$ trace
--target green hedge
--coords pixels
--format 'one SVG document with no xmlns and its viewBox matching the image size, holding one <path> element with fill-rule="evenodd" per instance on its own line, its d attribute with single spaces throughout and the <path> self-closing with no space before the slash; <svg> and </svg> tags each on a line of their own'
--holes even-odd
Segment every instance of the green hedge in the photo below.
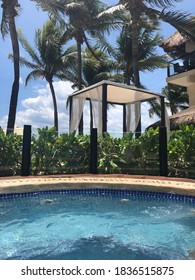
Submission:
<svg viewBox="0 0 195 280">
<path fill-rule="evenodd" d="M 21 164 L 22 144 L 22 137 L 15 134 L 10 134 L 6 136 L 1 128 L 0 129 L 0 176 L 3 176 L 16 175 L 20 174 Z"/>
<path fill-rule="evenodd" d="M 90 136 L 81 136 L 73 134 L 62 134 L 58 136 L 53 128 L 49 129 L 47 127 L 42 129 L 37 129 L 37 135 L 32 135 L 31 148 L 31 175 L 56 174 L 89 173 Z M 120 138 L 113 137 L 106 133 L 101 137 L 98 138 L 98 173 L 117 173 L 136 174 L 159 175 L 159 160 L 158 156 L 159 146 L 159 136 L 158 129 L 151 128 L 138 138 L 134 138 L 132 134 L 126 134 Z M 171 132 L 168 144 L 169 176 L 173 176 L 195 178 L 195 126 L 182 126 L 179 130 Z M 0 128 L 0 176 L 13 175 L 20 174 L 22 146 L 22 137 L 14 134 L 5 135 Z"/>
</svg>

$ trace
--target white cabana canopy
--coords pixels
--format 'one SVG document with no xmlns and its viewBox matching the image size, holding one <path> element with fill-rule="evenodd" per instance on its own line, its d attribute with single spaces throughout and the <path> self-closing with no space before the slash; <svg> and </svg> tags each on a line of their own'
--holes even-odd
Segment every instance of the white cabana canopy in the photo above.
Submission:
<svg viewBox="0 0 195 280">
<path fill-rule="evenodd" d="M 134 131 L 135 130 L 140 119 L 140 102 L 149 101 L 149 100 L 158 99 L 161 101 L 162 117 L 162 125 L 165 126 L 165 122 L 164 95 L 155 93 L 147 90 L 113 82 L 104 80 L 91 86 L 84 89 L 78 91 L 69 96 L 70 102 L 70 132 L 77 130 L 83 113 L 84 104 L 86 100 L 90 100 L 92 112 L 91 115 L 93 120 L 92 123 L 92 127 L 98 129 L 98 133 L 100 134 L 107 131 L 107 105 L 108 103 L 112 104 L 123 105 L 123 132 Z"/>
</svg>

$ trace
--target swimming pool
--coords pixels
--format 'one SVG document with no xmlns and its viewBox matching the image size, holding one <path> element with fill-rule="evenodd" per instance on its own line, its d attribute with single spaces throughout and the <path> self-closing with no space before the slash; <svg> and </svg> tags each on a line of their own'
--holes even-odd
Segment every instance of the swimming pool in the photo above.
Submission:
<svg viewBox="0 0 195 280">
<path fill-rule="evenodd" d="M 60 190 L 13 194 L 4 194 L 0 196 L 0 259 L 70 259 L 79 259 L 83 260 L 88 259 L 116 259 L 148 259 L 188 259 L 194 254 L 195 246 L 195 197 L 176 194 L 141 191 L 101 189 L 78 189 L 76 190 Z"/>
</svg>

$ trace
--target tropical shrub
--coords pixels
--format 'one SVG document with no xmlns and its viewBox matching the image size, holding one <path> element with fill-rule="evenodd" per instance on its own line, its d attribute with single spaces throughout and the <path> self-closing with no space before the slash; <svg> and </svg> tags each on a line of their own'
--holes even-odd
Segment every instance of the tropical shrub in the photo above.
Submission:
<svg viewBox="0 0 195 280">
<path fill-rule="evenodd" d="M 56 151 L 55 147 L 56 145 L 57 135 L 54 128 L 48 129 L 48 127 L 40 129 L 37 129 L 38 135 L 38 137 L 34 135 L 32 136 L 31 147 L 31 170 L 32 174 L 46 174 L 55 173 L 55 166 L 57 162 L 56 159 L 55 154 L 56 156 Z"/>
<path fill-rule="evenodd" d="M 99 137 L 98 142 L 98 169 L 99 173 L 120 173 L 121 171 L 121 164 L 125 162 L 123 158 L 122 159 L 123 149 L 120 139 L 111 137 L 108 133 L 104 133 L 103 137 Z"/>
<path fill-rule="evenodd" d="M 31 142 L 31 175 L 57 174 L 89 173 L 90 149 L 90 139 L 89 135 L 83 136 L 80 135 L 64 133 L 58 136 L 54 128 L 47 128 L 37 129 L 37 135 L 33 134 Z M 133 134 L 129 133 L 120 138 L 113 137 L 107 133 L 98 138 L 98 173 L 105 173 L 141 174 L 150 175 L 159 175 L 159 130 L 151 128 L 140 136 L 139 138 L 135 138 Z M 195 178 L 195 126 L 181 126 L 180 130 L 172 131 L 168 145 L 168 154 L 169 176 L 179 176 L 191 178 Z M 11 134 L 5 135 L 2 129 L 0 129 L 0 176 L 12 175 L 16 175 L 20 174 L 22 154 L 22 137 L 15 134 Z"/>
<path fill-rule="evenodd" d="M 135 138 L 132 133 L 128 133 L 124 134 L 122 138 L 113 138 L 107 133 L 98 139 L 99 147 L 98 146 L 99 156 L 98 167 L 100 173 L 113 173 L 146 174 L 150 174 L 159 175 L 159 169 L 158 165 L 159 159 L 158 155 L 159 147 L 158 129 L 155 130 L 151 129 L 150 130 L 141 135 L 139 138 Z"/>
<path fill-rule="evenodd" d="M 180 130 L 172 131 L 170 138 L 170 140 L 168 143 L 168 152 L 169 162 L 170 176 L 178 176 L 191 177 L 195 178 L 195 127 L 192 125 L 187 125 L 185 126 L 180 126 Z"/>
<path fill-rule="evenodd" d="M 31 166 L 32 174 L 52 174 L 75 173 L 82 173 L 89 172 L 89 141 L 89 136 L 76 136 L 75 133 L 70 134 L 64 133 L 59 136 L 56 133 L 55 128 L 49 128 L 47 127 L 42 129 L 38 129 L 38 136 L 33 135 L 32 139 L 31 158 L 32 156 Z"/>
<path fill-rule="evenodd" d="M 8 134 L 7 137 L 1 128 L 0 129 L 0 176 L 16 175 L 20 174 L 22 158 L 22 136 L 21 136 L 14 134 Z"/>
</svg>

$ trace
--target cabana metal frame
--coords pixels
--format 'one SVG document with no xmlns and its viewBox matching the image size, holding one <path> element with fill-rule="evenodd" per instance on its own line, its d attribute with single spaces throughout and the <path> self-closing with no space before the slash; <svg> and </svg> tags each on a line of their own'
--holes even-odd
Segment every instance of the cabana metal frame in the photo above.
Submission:
<svg viewBox="0 0 195 280">
<path fill-rule="evenodd" d="M 128 121 L 127 117 L 127 106 L 132 104 L 134 105 L 138 105 L 142 102 L 149 101 L 155 99 L 159 99 L 161 104 L 161 126 L 165 126 L 165 116 L 164 101 L 165 95 L 152 92 L 147 90 L 134 87 L 109 81 L 102 81 L 93 85 L 78 91 L 69 96 L 70 106 L 70 132 L 77 130 L 83 111 L 84 104 L 85 100 L 96 101 L 102 103 L 100 107 L 98 118 L 101 118 L 102 123 L 101 130 L 97 132 L 100 134 L 106 132 L 107 132 L 107 104 L 123 105 L 123 132 L 128 132 L 130 128 L 127 128 Z M 74 111 L 73 102 L 74 98 L 81 103 L 80 107 L 76 112 Z M 74 117 L 78 117 L 76 124 L 73 128 L 72 123 Z M 91 121 L 94 125 L 90 128 L 96 127 L 97 129 L 96 123 Z M 92 107 L 92 113 L 91 118 L 94 117 L 94 111 Z"/>
<path fill-rule="evenodd" d="M 85 100 L 89 100 L 91 107 L 91 128 L 97 128 L 99 134 L 107 132 L 107 110 L 108 104 L 123 105 L 123 132 L 127 132 L 132 131 L 132 110 L 134 115 L 134 128 L 135 130 L 140 118 L 140 107 L 141 102 L 157 99 L 160 101 L 161 109 L 160 133 L 159 138 L 160 139 L 159 146 L 160 170 L 160 174 L 167 177 L 167 144 L 166 117 L 164 100 L 166 95 L 156 93 L 143 89 L 130 86 L 109 81 L 102 81 L 93 85 L 78 91 L 69 96 L 70 112 L 70 132 L 76 131 L 79 126 L 80 120 L 82 119 L 84 104 Z M 94 103 L 98 104 L 96 109 Z M 131 121 L 129 120 L 131 117 Z"/>
</svg>

